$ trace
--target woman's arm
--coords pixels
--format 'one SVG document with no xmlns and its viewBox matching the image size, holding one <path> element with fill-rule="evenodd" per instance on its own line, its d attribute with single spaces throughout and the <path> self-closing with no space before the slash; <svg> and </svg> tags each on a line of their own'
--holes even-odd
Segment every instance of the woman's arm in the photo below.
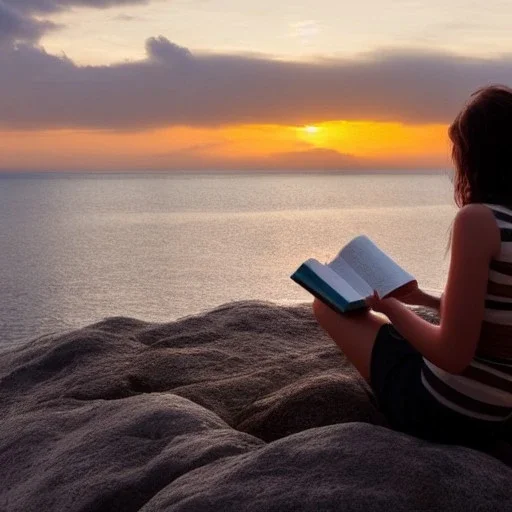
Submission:
<svg viewBox="0 0 512 512">
<path fill-rule="evenodd" d="M 378 300 L 377 296 L 369 299 L 368 303 L 370 307 L 385 314 L 401 334 L 421 353 L 434 364 L 451 373 L 461 373 L 474 357 L 483 319 L 490 260 L 500 252 L 500 233 L 492 213 L 488 208 L 482 205 L 468 205 L 458 212 L 454 222 L 452 234 L 452 253 L 448 278 L 441 307 L 441 323 L 437 326 L 428 323 L 394 298 Z"/>
<path fill-rule="evenodd" d="M 430 294 L 418 288 L 409 294 L 403 297 L 399 297 L 400 302 L 410 305 L 421 306 L 440 311 L 441 307 L 442 296 L 438 297 Z"/>
</svg>

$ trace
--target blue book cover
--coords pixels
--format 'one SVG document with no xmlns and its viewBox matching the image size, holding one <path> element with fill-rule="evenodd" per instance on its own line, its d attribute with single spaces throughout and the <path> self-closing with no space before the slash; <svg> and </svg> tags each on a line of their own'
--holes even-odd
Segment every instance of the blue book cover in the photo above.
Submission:
<svg viewBox="0 0 512 512">
<path fill-rule="evenodd" d="M 314 259 L 308 259 L 291 275 L 291 279 L 336 311 L 342 313 L 367 307 L 365 298 L 372 296 L 375 290 L 381 298 L 408 293 L 417 287 L 417 282 L 413 276 L 404 270 L 365 236 L 359 236 L 348 243 L 330 263 L 324 264 Z"/>
<path fill-rule="evenodd" d="M 327 281 L 315 271 L 316 265 L 314 265 L 315 260 L 310 260 L 304 263 L 292 274 L 291 279 L 304 288 L 313 295 L 340 313 L 344 313 L 349 311 L 366 307 L 365 301 L 363 297 L 354 295 L 352 292 Z"/>
</svg>

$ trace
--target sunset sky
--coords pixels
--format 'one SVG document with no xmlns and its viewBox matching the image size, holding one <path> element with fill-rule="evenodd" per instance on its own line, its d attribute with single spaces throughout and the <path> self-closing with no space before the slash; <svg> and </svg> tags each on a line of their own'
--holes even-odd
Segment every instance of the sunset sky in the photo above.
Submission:
<svg viewBox="0 0 512 512">
<path fill-rule="evenodd" d="M 446 127 L 472 91 L 489 83 L 512 84 L 512 4 L 509 0 L 360 0 L 356 1 L 330 0 L 78 0 L 0 0 L 0 171 L 106 171 L 214 169 L 439 169 L 450 165 Z"/>
</svg>

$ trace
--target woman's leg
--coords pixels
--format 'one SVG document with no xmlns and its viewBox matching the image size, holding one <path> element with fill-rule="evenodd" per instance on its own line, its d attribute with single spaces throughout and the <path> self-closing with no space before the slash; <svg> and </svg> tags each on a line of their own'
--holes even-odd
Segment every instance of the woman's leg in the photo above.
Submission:
<svg viewBox="0 0 512 512">
<path fill-rule="evenodd" d="M 372 351 L 376 336 L 381 326 L 387 322 L 385 319 L 370 311 L 363 311 L 342 315 L 334 311 L 318 299 L 314 299 L 313 310 L 316 318 L 321 327 L 326 331 L 356 368 L 366 381 L 370 384 L 370 368 Z"/>
</svg>

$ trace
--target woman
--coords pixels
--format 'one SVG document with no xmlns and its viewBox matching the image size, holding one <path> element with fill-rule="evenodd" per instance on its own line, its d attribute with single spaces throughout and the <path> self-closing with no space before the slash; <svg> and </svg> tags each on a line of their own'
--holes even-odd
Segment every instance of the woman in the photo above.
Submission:
<svg viewBox="0 0 512 512">
<path fill-rule="evenodd" d="M 358 314 L 339 315 L 317 299 L 312 306 L 318 321 L 372 387 L 382 410 L 393 428 L 428 439 L 444 442 L 482 446 L 492 441 L 512 412 L 512 89 L 494 85 L 477 91 L 456 118 L 449 130 L 455 167 L 454 196 L 459 209 L 453 223 L 451 243 L 451 259 L 446 287 L 440 301 L 419 290 L 400 300 L 394 298 L 382 299 L 375 295 L 366 300 L 370 310 Z M 440 312 L 440 325 L 431 325 L 405 306 L 403 302 L 437 308 Z M 382 313 L 386 319 L 372 311 Z"/>
</svg>

